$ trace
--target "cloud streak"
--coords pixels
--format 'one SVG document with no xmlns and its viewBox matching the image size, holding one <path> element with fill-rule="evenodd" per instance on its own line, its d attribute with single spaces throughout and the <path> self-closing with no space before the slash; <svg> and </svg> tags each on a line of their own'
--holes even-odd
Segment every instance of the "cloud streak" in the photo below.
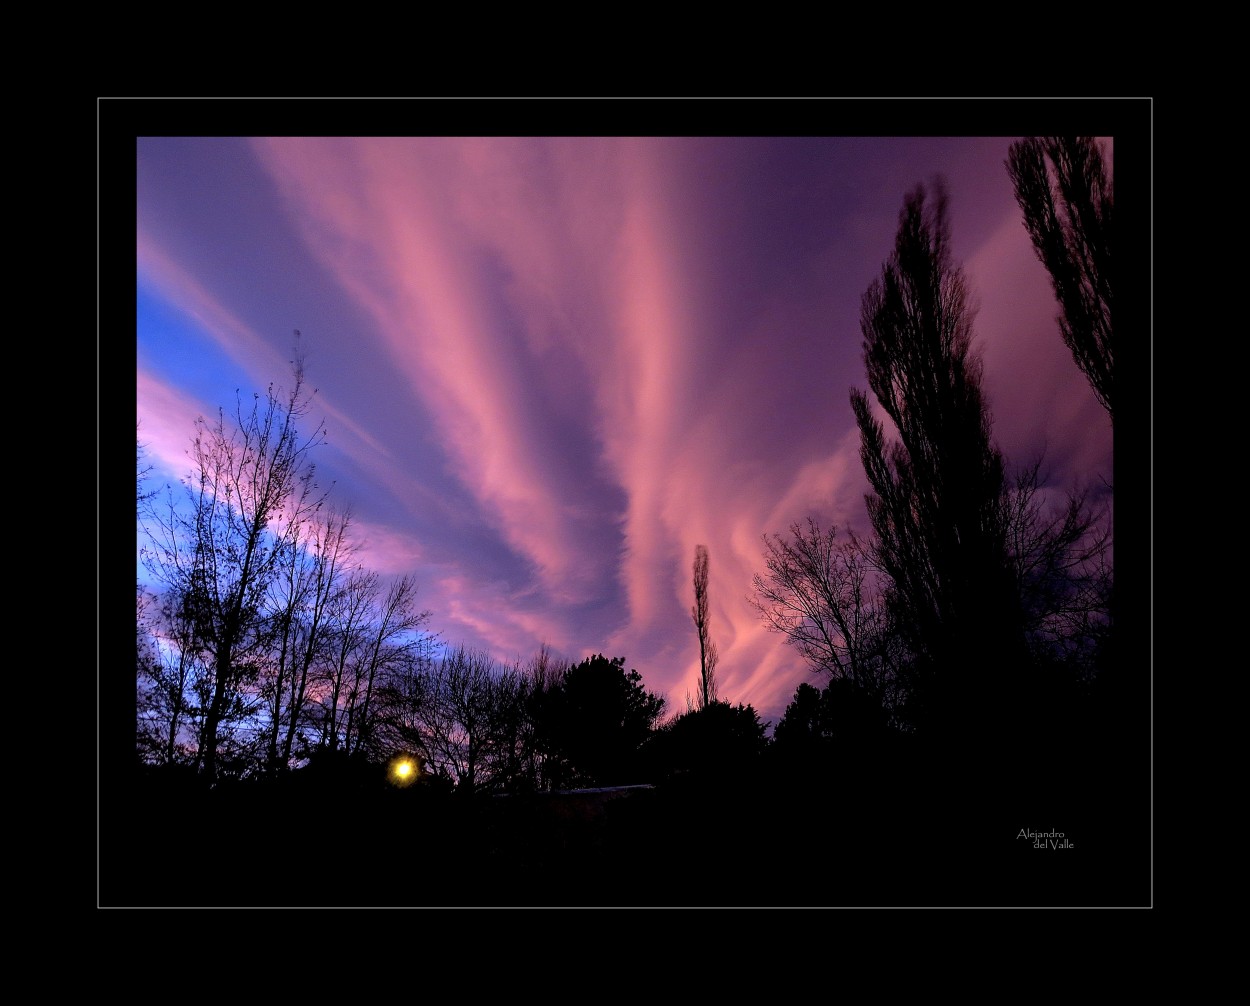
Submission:
<svg viewBox="0 0 1250 1006">
<path fill-rule="evenodd" d="M 846 394 L 865 382 L 859 352 L 858 297 L 887 255 L 904 189 L 869 183 L 872 157 L 913 184 L 939 169 L 929 143 L 824 141 L 514 138 L 260 138 L 233 152 L 229 178 L 203 150 L 220 141 L 141 143 L 139 274 L 164 302 L 256 381 L 282 380 L 288 329 L 269 332 L 249 276 L 205 262 L 201 218 L 171 210 L 186 185 L 230 203 L 265 206 L 265 225 L 290 251 L 289 287 L 315 297 L 342 326 L 335 334 L 304 322 L 310 372 L 332 439 L 324 461 L 341 501 L 356 513 L 366 561 L 383 573 L 414 573 L 446 639 L 487 647 L 504 659 L 525 659 L 544 641 L 572 660 L 597 651 L 623 656 L 679 709 L 699 672 L 689 569 L 697 543 L 710 548 L 712 633 L 721 654 L 720 693 L 776 719 L 806 671 L 780 640 L 764 631 L 747 600 L 752 576 L 762 566 L 760 538 L 808 515 L 862 529 L 864 481 Z M 1063 478 L 1086 475 L 1110 465 L 1110 440 L 1058 338 L 1052 297 L 992 157 L 1005 141 L 952 144 L 977 185 L 950 178 L 955 230 L 964 200 L 980 241 L 964 263 L 983 303 L 978 325 L 999 438 L 1014 456 L 1045 443 Z M 139 415 L 170 464 L 182 416 L 184 446 L 196 397 L 174 385 L 177 357 L 194 349 L 140 323 Z M 241 214 L 219 235 L 221 262 L 255 236 L 253 218 Z M 155 205 L 167 214 L 160 229 L 141 225 Z"/>
</svg>

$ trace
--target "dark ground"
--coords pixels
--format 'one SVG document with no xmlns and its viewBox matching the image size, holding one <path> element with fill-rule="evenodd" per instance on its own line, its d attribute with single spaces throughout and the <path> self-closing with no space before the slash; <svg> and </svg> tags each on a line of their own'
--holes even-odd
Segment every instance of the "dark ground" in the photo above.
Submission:
<svg viewBox="0 0 1250 1006">
<path fill-rule="evenodd" d="M 99 906 L 148 907 L 1046 907 L 1133 907 L 1150 905 L 1151 838 L 1148 789 L 1111 759 L 1024 752 L 988 768 L 960 769 L 958 759 L 910 759 L 805 778 L 676 781 L 621 793 L 470 798 L 417 785 L 400 791 L 375 778 L 291 779 L 282 784 L 224 784 L 213 791 L 156 776 L 142 776 L 101 803 Z M 1021 832 L 1063 832 L 1063 838 L 1020 837 Z"/>
</svg>

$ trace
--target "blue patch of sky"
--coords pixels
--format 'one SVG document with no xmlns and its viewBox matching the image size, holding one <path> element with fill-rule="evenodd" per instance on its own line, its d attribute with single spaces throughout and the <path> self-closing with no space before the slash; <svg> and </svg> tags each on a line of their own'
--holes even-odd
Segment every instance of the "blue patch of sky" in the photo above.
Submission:
<svg viewBox="0 0 1250 1006">
<path fill-rule="evenodd" d="M 227 403 L 225 399 L 247 383 L 238 365 L 200 324 L 140 284 L 137 295 L 137 362 L 140 369 L 148 372 L 161 382 L 175 387 L 196 397 L 204 408 L 210 410 Z M 187 415 L 187 432 L 190 439 L 195 415 Z"/>
</svg>

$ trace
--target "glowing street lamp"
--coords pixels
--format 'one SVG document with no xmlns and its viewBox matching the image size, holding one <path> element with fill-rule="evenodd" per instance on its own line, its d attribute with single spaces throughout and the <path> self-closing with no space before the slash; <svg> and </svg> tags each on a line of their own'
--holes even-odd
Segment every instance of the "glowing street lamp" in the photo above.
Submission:
<svg viewBox="0 0 1250 1006">
<path fill-rule="evenodd" d="M 406 755 L 401 755 L 391 760 L 388 769 L 388 779 L 391 784 L 398 787 L 406 787 L 417 781 L 420 776 L 420 766 L 416 759 Z"/>
</svg>

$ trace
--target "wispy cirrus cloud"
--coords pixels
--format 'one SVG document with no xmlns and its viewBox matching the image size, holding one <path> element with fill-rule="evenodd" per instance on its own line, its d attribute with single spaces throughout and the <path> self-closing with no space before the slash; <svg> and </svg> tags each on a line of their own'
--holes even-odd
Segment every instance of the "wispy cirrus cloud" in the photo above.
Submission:
<svg viewBox="0 0 1250 1006">
<path fill-rule="evenodd" d="M 859 297 L 889 251 L 903 190 L 944 168 L 949 172 L 954 220 L 977 238 L 966 266 L 983 303 L 978 325 L 999 439 L 1015 453 L 1044 437 L 1060 468 L 1103 463 L 1110 443 L 1087 431 L 1088 402 L 1054 342 L 1053 306 L 1000 174 L 1007 141 L 592 137 L 286 138 L 242 142 L 214 162 L 217 140 L 162 147 L 143 177 L 163 193 L 161 231 L 144 227 L 145 190 L 140 191 L 139 275 L 260 387 L 285 373 L 289 334 L 257 319 L 267 288 L 242 263 L 250 243 L 282 250 L 262 260 L 288 279 L 288 298 L 314 297 L 336 325 L 306 325 L 310 375 L 331 434 L 325 464 L 337 497 L 356 512 L 364 562 L 384 573 L 414 573 L 445 637 L 519 660 L 546 642 L 571 659 L 599 651 L 622 656 L 678 708 L 698 673 L 690 566 L 697 543 L 711 549 L 712 632 L 720 650 L 722 695 L 776 718 L 807 671 L 760 623 L 746 596 L 763 560 L 760 539 L 810 515 L 862 531 L 864 482 L 847 392 L 864 384 L 858 325 Z M 140 413 L 164 457 L 199 397 L 171 386 L 163 366 L 180 348 L 140 331 Z M 195 185 L 196 216 L 175 197 Z M 263 226 L 232 206 L 264 208 Z M 220 247 L 197 244 L 209 221 Z"/>
</svg>

